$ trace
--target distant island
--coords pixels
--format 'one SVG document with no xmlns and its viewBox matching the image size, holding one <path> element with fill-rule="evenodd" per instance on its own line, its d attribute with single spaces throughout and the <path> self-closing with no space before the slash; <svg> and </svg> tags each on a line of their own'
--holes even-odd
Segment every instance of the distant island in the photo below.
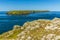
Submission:
<svg viewBox="0 0 60 40">
<path fill-rule="evenodd" d="M 32 13 L 43 12 L 50 12 L 47 10 L 14 10 L 12 11 L 8 11 L 7 14 L 10 15 L 24 15 Z"/>
</svg>

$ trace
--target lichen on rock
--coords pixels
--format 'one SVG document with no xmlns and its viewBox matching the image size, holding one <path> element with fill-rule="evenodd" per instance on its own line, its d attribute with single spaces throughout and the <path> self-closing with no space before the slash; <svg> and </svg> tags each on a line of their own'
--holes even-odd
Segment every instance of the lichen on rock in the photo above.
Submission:
<svg viewBox="0 0 60 40">
<path fill-rule="evenodd" d="M 7 40 L 11 39 L 12 40 L 12 39 L 17 40 L 56 40 L 60 39 L 60 18 L 55 18 L 52 20 L 40 19 L 29 22 L 24 23 L 24 25 L 23 26 L 15 25 L 13 28 L 13 30 L 7 32 L 1 35 L 0 34 L 0 39 L 5 40 L 6 39 Z"/>
</svg>

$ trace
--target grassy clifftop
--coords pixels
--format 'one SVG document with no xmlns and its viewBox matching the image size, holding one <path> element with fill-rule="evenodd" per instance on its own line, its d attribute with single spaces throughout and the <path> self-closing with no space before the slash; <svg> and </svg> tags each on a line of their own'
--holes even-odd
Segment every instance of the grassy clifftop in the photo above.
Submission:
<svg viewBox="0 0 60 40">
<path fill-rule="evenodd" d="M 32 13 L 43 12 L 48 12 L 48 10 L 14 10 L 12 11 L 8 11 L 7 14 L 10 15 L 24 15 Z"/>
<path fill-rule="evenodd" d="M 6 40 L 4 39 L 9 40 L 60 40 L 60 18 L 56 18 L 52 20 L 41 20 L 41 19 L 30 22 L 26 22 L 23 26 L 15 25 L 13 29 L 13 30 L 7 32 L 1 35 L 0 36 L 0 40 L 3 39 L 1 40 Z"/>
</svg>

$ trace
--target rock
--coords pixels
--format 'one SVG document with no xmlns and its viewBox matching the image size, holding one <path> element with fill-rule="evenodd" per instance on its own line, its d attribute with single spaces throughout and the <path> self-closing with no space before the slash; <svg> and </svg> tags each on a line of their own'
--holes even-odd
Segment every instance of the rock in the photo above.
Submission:
<svg viewBox="0 0 60 40">
<path fill-rule="evenodd" d="M 59 25 L 60 25 L 60 18 L 54 18 L 53 20 L 45 20 L 45 19 L 34 20 L 35 21 L 27 22 L 23 26 L 15 25 L 12 31 L 12 30 L 6 33 L 6 35 L 4 35 L 2 34 L 3 36 L 2 37 L 0 36 L 1 38 L 0 39 L 3 38 L 4 39 L 4 36 L 6 36 L 8 33 L 7 40 L 9 38 L 9 35 L 11 37 L 12 36 L 12 38 L 14 38 L 14 40 L 18 39 L 18 40 L 45 40 L 46 39 L 46 40 L 54 40 L 55 39 L 55 40 L 58 40 L 60 38 L 60 26 Z M 12 34 L 10 35 L 10 33 Z M 12 33 L 11 32 L 12 32 Z M 59 36 L 58 35 L 59 35 Z M 15 37 L 15 38 L 14 38 Z"/>
</svg>

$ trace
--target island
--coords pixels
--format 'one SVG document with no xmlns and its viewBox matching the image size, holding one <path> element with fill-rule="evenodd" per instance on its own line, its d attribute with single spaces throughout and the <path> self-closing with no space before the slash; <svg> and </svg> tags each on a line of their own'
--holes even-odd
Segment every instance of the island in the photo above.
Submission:
<svg viewBox="0 0 60 40">
<path fill-rule="evenodd" d="M 8 11 L 7 14 L 10 15 L 26 15 L 32 13 L 44 12 L 50 12 L 47 10 L 14 10 L 12 11 Z"/>
</svg>

